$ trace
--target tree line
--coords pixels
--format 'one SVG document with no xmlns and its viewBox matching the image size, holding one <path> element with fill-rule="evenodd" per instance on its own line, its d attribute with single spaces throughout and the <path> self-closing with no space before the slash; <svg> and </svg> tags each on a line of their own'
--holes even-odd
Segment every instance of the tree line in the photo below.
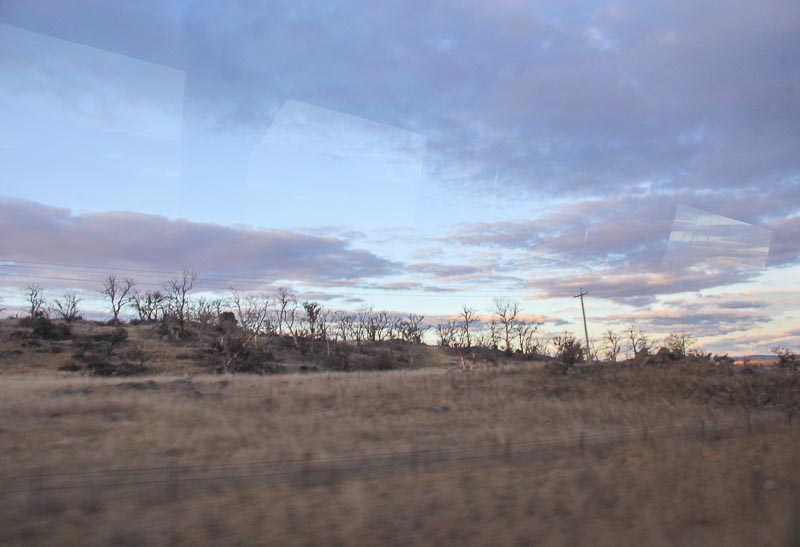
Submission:
<svg viewBox="0 0 800 547">
<path fill-rule="evenodd" d="M 623 353 L 635 357 L 648 354 L 657 342 L 632 323 L 620 331 L 608 329 L 587 348 L 570 332 L 548 335 L 540 331 L 542 322 L 526 318 L 518 301 L 507 298 L 495 298 L 488 315 L 481 316 L 476 309 L 465 305 L 457 315 L 433 325 L 426 323 L 424 316 L 413 313 L 397 315 L 365 305 L 355 311 L 324 308 L 320 302 L 299 299 L 295 293 L 284 287 L 272 294 L 241 292 L 233 286 L 225 297 L 193 297 L 201 279 L 196 272 L 185 270 L 179 276 L 166 282 L 161 289 L 140 291 L 132 278 L 107 275 L 99 291 L 113 324 L 120 324 L 126 317 L 135 322 L 162 322 L 177 337 L 186 336 L 190 324 L 204 331 L 219 325 L 221 321 L 233 322 L 249 335 L 246 343 L 257 344 L 260 336 L 285 336 L 300 347 L 300 340 L 310 341 L 313 347 L 329 347 L 329 343 L 351 343 L 357 345 L 394 340 L 420 344 L 432 338 L 438 346 L 464 351 L 487 349 L 534 357 L 554 356 L 565 361 L 599 360 L 616 361 Z M 82 301 L 74 291 L 48 301 L 41 286 L 33 284 L 27 286 L 25 295 L 30 317 L 51 317 L 71 322 L 81 318 L 80 305 Z M 689 332 L 671 332 L 659 343 L 677 354 L 689 355 L 697 341 Z"/>
</svg>

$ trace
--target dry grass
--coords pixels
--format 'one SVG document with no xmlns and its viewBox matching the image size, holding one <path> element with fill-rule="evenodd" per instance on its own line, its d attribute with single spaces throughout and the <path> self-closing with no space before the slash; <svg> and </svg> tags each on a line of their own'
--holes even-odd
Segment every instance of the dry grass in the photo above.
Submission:
<svg viewBox="0 0 800 547">
<path fill-rule="evenodd" d="M 2 484 L 6 492 L 19 490 L 19 494 L 0 497 L 0 544 L 193 545 L 410 545 L 570 545 L 574 544 L 623 545 L 788 545 L 798 489 L 798 435 L 788 424 L 786 412 L 800 403 L 797 377 L 765 369 L 754 374 L 690 365 L 668 369 L 602 366 L 558 375 L 536 364 L 488 368 L 462 373 L 443 368 L 393 372 L 309 375 L 157 377 L 136 380 L 7 376 L 0 385 Z M 422 467 L 397 466 L 382 472 L 355 472 L 305 481 L 246 478 L 247 470 L 270 469 L 253 463 L 289 459 L 310 462 L 356 455 L 450 447 L 532 442 L 555 437 L 575 440 L 582 431 L 590 434 L 586 452 L 568 451 L 554 459 L 506 461 L 501 457 Z M 168 469 L 241 463 L 236 479 L 172 484 L 160 470 L 152 484 L 122 488 L 92 487 L 93 476 L 81 476 L 79 489 L 46 490 L 64 479 L 51 474 L 149 468 Z M 698 436 L 637 440 L 600 449 L 593 439 L 626 429 L 656 431 L 662 425 L 695 427 L 702 421 L 711 432 L 717 424 L 741 424 L 735 436 L 703 442 Z M 745 435 L 746 414 L 753 414 L 753 436 Z M 765 422 L 780 424 L 763 430 Z"/>
<path fill-rule="evenodd" d="M 616 365 L 594 365 L 562 371 L 531 363 L 509 361 L 464 372 L 454 369 L 455 357 L 435 348 L 417 348 L 416 369 L 381 372 L 296 374 L 268 376 L 209 376 L 198 339 L 177 343 L 161 339 L 155 326 L 125 327 L 128 337 L 114 352 L 146 352 L 149 377 L 101 379 L 57 370 L 75 359 L 73 341 L 31 340 L 17 321 L 1 321 L 0 330 L 0 545 L 443 545 L 785 545 L 800 541 L 799 435 L 788 418 L 800 409 L 800 375 L 766 368 L 757 371 L 695 363 L 656 368 Z M 425 462 L 425 450 L 488 446 L 476 459 Z M 72 326 L 77 337 L 110 334 L 114 328 L 83 321 Z M 525 453 L 547 439 L 560 439 L 560 451 Z M 290 351 L 277 356 L 290 371 L 305 363 Z M 371 454 L 394 454 L 382 469 L 369 468 Z M 693 434 L 660 438 L 666 425 Z M 625 432 L 625 443 L 604 444 Z M 284 476 L 269 475 L 280 469 L 294 470 Z"/>
</svg>

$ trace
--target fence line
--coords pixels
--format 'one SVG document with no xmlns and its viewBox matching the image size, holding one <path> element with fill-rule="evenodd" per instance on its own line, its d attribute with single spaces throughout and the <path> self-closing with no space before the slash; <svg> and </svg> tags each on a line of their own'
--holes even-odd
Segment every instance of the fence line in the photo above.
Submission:
<svg viewBox="0 0 800 547">
<path fill-rule="evenodd" d="M 478 461 L 501 463 L 507 465 L 528 463 L 573 454 L 583 454 L 590 450 L 607 449 L 633 442 L 653 443 L 657 440 L 677 437 L 694 438 L 701 442 L 767 432 L 778 426 L 788 424 L 782 419 L 753 421 L 748 414 L 743 422 L 727 422 L 708 425 L 703 421 L 687 426 L 640 426 L 623 428 L 613 432 L 581 433 L 529 441 L 514 442 L 510 439 L 494 444 L 423 449 L 415 447 L 408 451 L 361 453 L 332 458 L 272 460 L 257 462 L 210 465 L 180 465 L 173 461 L 167 465 L 127 469 L 46 473 L 40 468 L 23 475 L 0 477 L 0 498 L 25 495 L 31 512 L 42 508 L 44 493 L 61 491 L 163 487 L 167 499 L 176 500 L 181 486 L 190 484 L 260 480 L 269 482 L 282 480 L 297 481 L 302 484 L 339 477 L 407 470 L 420 471 L 438 466 L 462 465 Z M 790 417 L 788 423 L 791 432 L 795 430 Z"/>
</svg>

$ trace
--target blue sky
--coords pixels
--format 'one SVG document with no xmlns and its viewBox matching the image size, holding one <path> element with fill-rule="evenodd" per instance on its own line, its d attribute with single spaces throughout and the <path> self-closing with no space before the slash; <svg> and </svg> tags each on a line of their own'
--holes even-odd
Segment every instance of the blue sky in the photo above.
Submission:
<svg viewBox="0 0 800 547">
<path fill-rule="evenodd" d="M 0 218 L 4 300 L 13 303 L 20 286 L 35 278 L 55 293 L 74 287 L 88 292 L 103 273 L 128 273 L 154 286 L 185 266 L 201 271 L 208 291 L 227 287 L 229 280 L 257 291 L 287 285 L 334 308 L 363 305 L 444 317 L 467 304 L 487 313 L 494 295 L 516 298 L 550 330 L 577 329 L 581 309 L 571 295 L 586 287 L 592 335 L 635 321 L 657 335 L 686 328 L 711 350 L 764 351 L 774 344 L 797 345 L 800 230 L 800 5 L 792 1 L 663 2 L 331 2 L 92 2 L 0 1 Z"/>
</svg>

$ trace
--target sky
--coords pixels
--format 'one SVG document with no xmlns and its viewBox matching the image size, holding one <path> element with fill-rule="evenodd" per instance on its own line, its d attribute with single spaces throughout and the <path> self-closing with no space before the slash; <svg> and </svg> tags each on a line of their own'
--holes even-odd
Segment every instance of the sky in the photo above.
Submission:
<svg viewBox="0 0 800 547">
<path fill-rule="evenodd" d="M 695 333 L 704 349 L 735 354 L 767 352 L 773 345 L 800 346 L 800 4 L 793 0 L 742 1 L 463 1 L 313 2 L 0 0 L 0 297 L 12 312 L 26 283 L 37 282 L 53 295 L 77 289 L 90 304 L 106 273 L 132 276 L 142 288 L 157 287 L 185 267 L 200 272 L 202 290 L 210 294 L 234 285 L 243 290 L 268 291 L 285 286 L 332 309 L 354 309 L 366 303 L 395 312 L 418 312 L 435 321 L 469 306 L 487 315 L 496 296 L 516 299 L 545 332 L 581 331 L 580 303 L 572 296 L 585 289 L 590 336 L 634 322 L 656 337 L 681 329 Z"/>
</svg>

